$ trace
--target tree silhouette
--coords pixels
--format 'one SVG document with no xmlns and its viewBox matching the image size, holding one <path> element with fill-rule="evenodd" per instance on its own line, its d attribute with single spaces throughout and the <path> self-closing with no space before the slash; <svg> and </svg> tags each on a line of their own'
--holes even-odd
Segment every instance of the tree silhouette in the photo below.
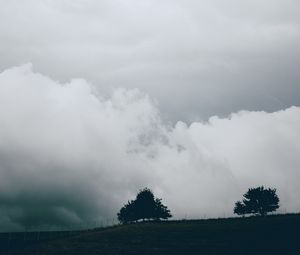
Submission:
<svg viewBox="0 0 300 255">
<path fill-rule="evenodd" d="M 167 219 L 172 217 L 170 211 L 166 206 L 162 204 L 161 199 L 155 198 L 152 191 L 147 188 L 139 191 L 137 195 L 135 200 L 128 201 L 128 203 L 123 206 L 120 211 L 117 215 L 118 219 L 121 223 L 128 223 L 135 222 L 141 220 L 150 220 L 150 219 L 154 220 Z"/>
<path fill-rule="evenodd" d="M 252 214 L 264 216 L 269 212 L 276 211 L 279 207 L 279 199 L 276 193 L 276 189 L 272 189 L 270 188 L 266 189 L 262 186 L 260 187 L 247 189 L 249 190 L 243 195 L 244 198 L 241 203 L 241 201 L 236 201 L 234 209 L 234 213 L 239 215 Z"/>
</svg>

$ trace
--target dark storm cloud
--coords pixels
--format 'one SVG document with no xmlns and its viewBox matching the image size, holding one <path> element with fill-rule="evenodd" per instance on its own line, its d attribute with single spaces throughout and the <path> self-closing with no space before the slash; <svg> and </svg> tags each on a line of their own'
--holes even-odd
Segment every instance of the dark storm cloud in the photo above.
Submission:
<svg viewBox="0 0 300 255">
<path fill-rule="evenodd" d="M 29 62 L 34 63 L 35 69 L 59 80 L 68 80 L 73 77 L 83 77 L 97 84 L 97 90 L 107 93 L 116 87 L 139 88 L 157 99 L 164 117 L 175 122 L 179 119 L 188 121 L 206 119 L 213 115 L 225 116 L 240 109 L 273 111 L 299 104 L 300 92 L 298 67 L 300 62 L 299 2 L 295 0 L 258 1 L 248 0 L 243 2 L 234 0 L 226 1 L 217 0 L 209 1 L 170 1 L 139 1 L 135 0 L 125 1 L 85 1 L 81 0 L 69 1 L 32 1 L 1 1 L 0 18 L 1 53 L 0 68 L 4 68 Z"/>
<path fill-rule="evenodd" d="M 82 79 L 75 79 L 65 83 L 61 83 L 41 74 L 33 72 L 30 64 L 8 69 L 0 73 L 0 230 L 22 230 L 26 227 L 37 227 L 41 225 L 73 225 L 115 217 L 119 208 L 141 188 L 147 186 L 153 189 L 157 197 L 162 197 L 177 218 L 186 217 L 215 217 L 232 215 L 232 207 L 248 187 L 259 185 L 276 187 L 281 201 L 281 211 L 295 212 L 300 210 L 299 199 L 299 148 L 300 108 L 294 107 L 271 113 L 242 111 L 225 118 L 211 117 L 208 122 L 194 122 L 190 125 L 180 121 L 174 126 L 166 126 L 162 121 L 156 104 L 145 94 L 137 90 L 116 89 L 110 97 L 103 97 L 100 93 L 95 93 L 92 85 Z"/>
</svg>

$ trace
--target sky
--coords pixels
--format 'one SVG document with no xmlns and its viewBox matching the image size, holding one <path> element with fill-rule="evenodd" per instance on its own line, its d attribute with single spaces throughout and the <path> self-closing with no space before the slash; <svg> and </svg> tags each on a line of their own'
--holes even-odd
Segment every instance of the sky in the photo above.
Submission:
<svg viewBox="0 0 300 255">
<path fill-rule="evenodd" d="M 300 34 L 299 1 L 293 0 L 240 1 L 202 0 L 127 1 L 65 0 L 0 0 L 0 217 L 0 229 L 9 231 L 44 225 L 73 226 L 93 221 L 103 221 L 114 218 L 122 205 L 135 196 L 139 189 L 149 187 L 169 207 L 175 218 L 232 217 L 234 204 L 251 187 L 262 185 L 276 188 L 280 199 L 280 212 L 300 212 L 299 167 L 300 131 Z"/>
</svg>

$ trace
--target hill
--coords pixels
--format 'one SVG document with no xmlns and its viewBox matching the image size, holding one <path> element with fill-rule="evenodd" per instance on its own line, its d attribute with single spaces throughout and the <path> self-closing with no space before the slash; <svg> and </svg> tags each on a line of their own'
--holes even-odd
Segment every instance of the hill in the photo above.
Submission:
<svg viewBox="0 0 300 255">
<path fill-rule="evenodd" d="M 76 236 L 63 237 L 52 240 L 43 241 L 37 244 L 33 244 L 22 246 L 18 249 L 6 250 L 4 254 L 33 254 L 56 255 L 61 254 L 65 255 L 82 254 L 101 254 L 105 255 L 118 254 L 153 254 L 157 255 L 164 254 L 185 254 L 183 255 L 195 254 L 299 254 L 299 248 L 300 214 L 290 214 L 288 215 L 282 215 L 262 217 L 236 218 L 222 219 L 200 220 L 173 221 L 154 223 L 152 222 L 118 226 L 109 228 L 97 229 L 87 232 L 78 232 Z"/>
</svg>

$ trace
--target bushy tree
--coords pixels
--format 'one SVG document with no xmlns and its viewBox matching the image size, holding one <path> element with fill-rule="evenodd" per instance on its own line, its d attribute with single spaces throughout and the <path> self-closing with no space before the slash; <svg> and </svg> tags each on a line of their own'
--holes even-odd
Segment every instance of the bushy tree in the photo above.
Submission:
<svg viewBox="0 0 300 255">
<path fill-rule="evenodd" d="M 167 219 L 172 217 L 170 211 L 166 206 L 162 204 L 161 199 L 155 198 L 152 191 L 147 188 L 139 191 L 137 195 L 135 200 L 128 201 L 128 203 L 123 206 L 118 214 L 118 220 L 122 223 L 128 223 L 135 222 L 141 220 L 154 220 Z"/>
<path fill-rule="evenodd" d="M 241 201 L 237 201 L 234 208 L 234 213 L 239 215 L 252 214 L 264 216 L 268 213 L 271 212 L 276 211 L 279 207 L 279 199 L 276 193 L 276 189 L 272 189 L 270 188 L 266 189 L 262 186 L 260 187 L 247 189 L 249 190 L 243 195 L 244 198 L 241 203 Z"/>
</svg>

